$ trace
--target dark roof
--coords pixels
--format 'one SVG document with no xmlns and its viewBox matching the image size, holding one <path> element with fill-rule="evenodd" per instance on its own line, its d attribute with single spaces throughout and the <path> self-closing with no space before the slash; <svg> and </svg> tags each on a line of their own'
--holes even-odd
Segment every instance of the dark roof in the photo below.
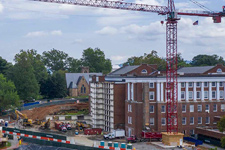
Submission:
<svg viewBox="0 0 225 150">
<path fill-rule="evenodd" d="M 90 76 L 96 75 L 97 76 L 102 76 L 102 73 L 66 73 L 66 76 L 67 88 L 77 88 L 77 84 L 79 83 L 79 79 L 80 81 L 83 75 L 84 77 L 88 84 L 89 84 L 89 80 Z"/>
<path fill-rule="evenodd" d="M 180 73 L 189 74 L 201 74 L 213 68 L 214 67 L 216 66 L 200 66 L 198 67 L 183 67 L 177 70 L 179 71 L 176 72 Z"/>
<path fill-rule="evenodd" d="M 108 74 L 109 75 L 122 75 L 127 73 L 139 67 L 141 65 L 136 65 L 134 66 L 125 66 L 114 71 Z"/>
</svg>

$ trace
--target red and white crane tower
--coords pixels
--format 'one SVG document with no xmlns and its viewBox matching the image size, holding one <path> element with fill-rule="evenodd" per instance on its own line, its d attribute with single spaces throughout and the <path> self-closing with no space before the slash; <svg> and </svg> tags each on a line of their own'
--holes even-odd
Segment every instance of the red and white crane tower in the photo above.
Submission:
<svg viewBox="0 0 225 150">
<path fill-rule="evenodd" d="M 166 70 L 166 86 L 167 116 L 167 133 L 178 133 L 178 110 L 177 112 L 178 105 L 178 95 L 177 72 L 177 24 L 179 19 L 176 15 L 196 16 L 207 17 L 212 17 L 215 24 L 216 23 L 221 23 L 221 18 L 225 16 L 225 9 L 223 5 L 223 11 L 219 12 L 207 11 L 176 11 L 175 7 L 174 0 L 168 0 L 168 6 L 161 6 L 142 4 L 130 3 L 119 1 L 95 0 L 30 0 L 33 1 L 48 2 L 52 3 L 67 4 L 85 6 L 116 9 L 147 12 L 157 13 L 160 15 L 166 15 L 166 65 L 167 63 Z M 205 7 L 194 0 L 190 0 L 194 3 L 201 7 Z"/>
</svg>

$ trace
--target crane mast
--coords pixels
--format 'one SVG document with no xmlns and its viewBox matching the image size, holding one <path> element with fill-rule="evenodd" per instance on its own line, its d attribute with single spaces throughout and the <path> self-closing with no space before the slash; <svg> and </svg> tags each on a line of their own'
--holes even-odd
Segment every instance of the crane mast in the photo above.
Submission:
<svg viewBox="0 0 225 150">
<path fill-rule="evenodd" d="M 29 0 L 31 1 L 35 1 L 65 4 L 96 7 L 116 9 L 129 10 L 135 11 L 150 12 L 157 13 L 160 15 L 167 15 L 166 24 L 166 86 L 167 118 L 167 132 L 176 134 L 178 131 L 178 93 L 177 70 L 177 24 L 179 19 L 176 15 L 197 16 L 208 17 L 212 17 L 215 23 L 220 23 L 222 17 L 225 17 L 225 10 L 224 6 L 222 12 L 200 11 L 176 11 L 175 8 L 174 0 L 168 0 L 168 6 L 161 6 L 142 4 L 129 3 L 120 1 L 95 0 L 94 0 Z"/>
</svg>

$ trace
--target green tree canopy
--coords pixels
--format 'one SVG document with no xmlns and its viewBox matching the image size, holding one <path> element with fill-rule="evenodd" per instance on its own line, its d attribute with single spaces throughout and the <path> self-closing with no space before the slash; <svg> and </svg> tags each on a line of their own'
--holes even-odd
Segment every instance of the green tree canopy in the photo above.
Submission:
<svg viewBox="0 0 225 150">
<path fill-rule="evenodd" d="M 217 124 L 217 126 L 220 132 L 224 132 L 225 130 L 225 116 L 223 116 Z"/>
<path fill-rule="evenodd" d="M 82 64 L 81 60 L 75 59 L 73 57 L 69 57 L 68 60 L 68 64 L 69 68 L 68 66 L 68 72 L 73 73 L 80 73 Z"/>
<path fill-rule="evenodd" d="M 12 67 L 12 64 L 8 62 L 0 56 L 0 73 L 4 74 L 5 76 L 7 72 L 10 67 Z"/>
<path fill-rule="evenodd" d="M 42 57 L 42 59 L 47 68 L 51 70 L 52 72 L 60 70 L 67 70 L 68 68 L 68 58 L 69 60 L 68 54 L 62 51 L 57 50 L 55 49 L 50 50 L 52 51 L 43 52 Z"/>
<path fill-rule="evenodd" d="M 15 64 L 10 70 L 8 74 L 9 79 L 11 79 L 14 83 L 17 89 L 17 91 L 21 99 L 26 100 L 30 99 L 31 98 L 37 98 L 39 95 L 39 85 L 37 80 L 36 77 L 34 68 L 32 64 L 33 64 L 32 59 L 30 59 L 30 51 L 26 52 L 22 50 L 21 50 L 19 54 L 16 54 L 15 59 Z"/>
<path fill-rule="evenodd" d="M 112 70 L 112 66 L 111 61 L 110 59 L 106 59 L 105 56 L 104 52 L 102 51 L 98 48 L 92 49 L 93 48 L 89 48 L 85 50 L 84 49 L 81 61 L 83 66 L 89 66 L 90 73 L 91 72 L 101 72 L 105 73 L 105 74 L 110 72 Z"/>
<path fill-rule="evenodd" d="M 215 65 L 219 63 L 224 64 L 224 60 L 223 57 L 219 56 L 215 54 L 213 55 L 198 55 L 194 57 L 193 58 L 191 64 L 193 66 L 211 66 Z"/>
<path fill-rule="evenodd" d="M 19 97 L 17 93 L 16 88 L 13 82 L 9 81 L 7 81 L 3 74 L 0 74 L 0 110 L 2 111 L 3 109 L 7 109 L 11 107 L 11 106 L 15 107 L 19 105 Z"/>
</svg>

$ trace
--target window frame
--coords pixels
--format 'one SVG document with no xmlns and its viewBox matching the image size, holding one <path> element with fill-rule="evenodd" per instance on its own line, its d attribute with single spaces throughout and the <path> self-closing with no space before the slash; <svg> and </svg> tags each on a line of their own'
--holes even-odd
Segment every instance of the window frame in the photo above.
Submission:
<svg viewBox="0 0 225 150">
<path fill-rule="evenodd" d="M 213 112 L 217 112 L 217 106 L 217 104 L 213 104 L 213 111 Z M 215 110 L 214 108 L 216 108 Z M 216 107 L 215 107 L 214 106 L 216 106 Z"/>
<path fill-rule="evenodd" d="M 155 105 L 150 105 L 149 108 L 149 113 L 155 113 L 154 112 L 154 106 Z M 151 112 L 151 106 L 152 106 L 153 110 L 152 108 L 153 111 Z"/>
<path fill-rule="evenodd" d="M 188 82 L 188 87 L 192 88 L 193 86 L 193 82 Z"/>
<path fill-rule="evenodd" d="M 204 99 L 209 99 L 209 92 L 208 91 L 204 91 Z M 206 95 L 206 93 L 207 93 L 207 94 Z M 207 97 L 206 98 L 206 96 L 207 96 Z"/>
<path fill-rule="evenodd" d="M 185 97 L 185 91 L 181 91 L 181 100 L 185 100 L 186 95 Z M 182 92 L 184 96 L 183 98 L 182 96 Z"/>
<path fill-rule="evenodd" d="M 204 87 L 208 87 L 208 83 L 209 82 L 204 82 Z M 206 83 L 207 85 L 205 85 Z"/>
<path fill-rule="evenodd" d="M 143 74 L 147 74 L 148 73 L 146 69 L 144 69 L 140 72 Z"/>
<path fill-rule="evenodd" d="M 154 118 L 150 118 L 149 123 L 150 125 L 154 125 Z M 153 124 L 151 124 L 151 119 L 153 119 Z"/>
<path fill-rule="evenodd" d="M 182 104 L 182 113 L 186 113 L 186 106 L 185 104 Z M 185 107 L 185 110 L 183 110 L 183 105 L 184 107 L 185 105 L 184 109 Z"/>
<path fill-rule="evenodd" d="M 161 108 L 161 113 L 166 113 L 166 106 L 164 105 L 162 105 Z M 164 107 L 164 111 L 162 111 L 163 109 L 162 108 Z"/>
<path fill-rule="evenodd" d="M 205 124 L 210 124 L 210 118 L 211 117 L 207 116 L 205 122 Z M 208 121 L 207 123 L 207 119 L 208 117 Z"/>
<path fill-rule="evenodd" d="M 190 117 L 190 121 L 190 125 L 194 125 L 194 117 L 192 117 Z M 193 118 L 193 123 L 192 121 L 191 123 L 192 119 Z"/>
<path fill-rule="evenodd" d="M 149 100 L 155 100 L 155 92 L 153 91 L 149 91 Z M 152 99 L 151 97 L 152 95 Z"/>
<path fill-rule="evenodd" d="M 196 99 L 201 99 L 201 91 L 196 91 Z M 198 98 L 198 94 L 199 92 L 199 96 Z"/>
<path fill-rule="evenodd" d="M 186 125 L 186 119 L 187 121 L 186 117 L 182 117 L 182 125 Z M 185 120 L 183 120 L 183 119 L 184 119 Z M 184 121 L 184 124 L 183 122 Z"/>
<path fill-rule="evenodd" d="M 212 99 L 216 99 L 216 95 L 216 91 L 212 91 Z M 215 92 L 214 96 L 215 95 L 213 98 L 213 92 L 214 94 Z"/>
<path fill-rule="evenodd" d="M 219 93 L 220 93 L 220 97 L 218 98 L 223 99 L 224 97 L 224 91 L 220 90 Z M 221 93 L 222 93 L 222 94 L 221 95 Z"/>
<path fill-rule="evenodd" d="M 197 108 L 198 112 L 202 112 L 202 106 L 200 103 L 198 106 L 197 104 Z M 201 108 L 201 110 L 198 109 Z M 200 105 L 201 107 L 199 107 Z"/>
<path fill-rule="evenodd" d="M 189 107 L 190 111 L 190 112 L 194 112 L 194 105 L 190 105 Z M 193 106 L 193 111 L 190 110 L 192 110 L 191 107 L 192 106 Z"/>
<path fill-rule="evenodd" d="M 188 98 L 189 100 L 193 100 L 193 91 L 188 91 Z M 191 98 L 189 97 L 191 96 Z M 191 95 L 190 94 L 191 92 Z"/>
<path fill-rule="evenodd" d="M 207 104 L 205 106 L 205 111 L 207 111 L 207 109 L 210 113 L 210 106 L 211 105 Z M 208 110 L 207 108 L 208 105 Z"/>
<path fill-rule="evenodd" d="M 185 88 L 186 84 L 185 86 L 185 82 L 181 82 L 181 88 Z"/>
<path fill-rule="evenodd" d="M 196 87 L 201 87 L 201 82 L 197 82 L 196 83 Z M 199 83 L 199 85 L 197 84 Z"/>
<path fill-rule="evenodd" d="M 203 117 L 198 117 L 198 124 L 202 124 L 202 118 Z M 199 118 L 201 119 L 201 123 L 199 123 Z"/>
<path fill-rule="evenodd" d="M 223 82 L 219 82 L 219 87 L 223 87 Z"/>
<path fill-rule="evenodd" d="M 213 82 L 212 83 L 212 87 L 216 87 L 216 82 Z M 215 85 L 213 85 L 213 83 L 215 83 Z"/>
<path fill-rule="evenodd" d="M 164 126 L 166 125 L 166 118 L 161 118 L 161 125 Z M 165 123 L 164 125 L 163 123 L 163 119 Z"/>
<path fill-rule="evenodd" d="M 149 88 L 154 88 L 154 82 L 150 82 L 149 84 Z M 152 85 L 151 86 L 151 84 L 152 84 Z"/>
</svg>

